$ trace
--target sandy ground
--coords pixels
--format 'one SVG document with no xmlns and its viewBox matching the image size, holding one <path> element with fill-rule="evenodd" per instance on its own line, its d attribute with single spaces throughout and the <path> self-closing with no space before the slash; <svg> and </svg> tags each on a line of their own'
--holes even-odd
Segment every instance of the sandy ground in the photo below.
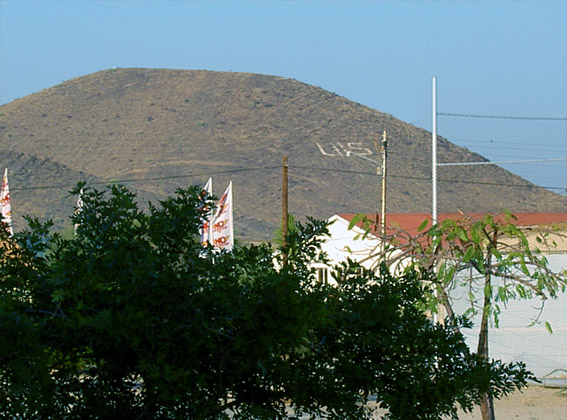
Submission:
<svg viewBox="0 0 567 420">
<path fill-rule="evenodd" d="M 567 389 L 563 388 L 550 388 L 534 385 L 530 385 L 521 392 L 517 392 L 494 402 L 495 416 L 496 420 L 567 420 Z M 472 413 L 459 413 L 459 420 L 482 420 L 479 408 L 475 408 Z M 374 419 L 378 420 L 382 418 L 384 412 L 377 412 Z"/>
<path fill-rule="evenodd" d="M 567 420 L 567 388 L 548 388 L 536 385 L 530 385 L 521 392 L 517 392 L 494 402 L 495 414 L 496 420 Z M 459 420 L 482 420 L 479 408 L 475 408 L 472 413 L 459 413 Z M 375 413 L 374 419 L 378 420 L 382 418 L 385 411 Z M 299 417 L 299 420 L 307 420 L 309 416 Z"/>
<path fill-rule="evenodd" d="M 494 402 L 495 414 L 496 420 L 567 420 L 567 389 L 553 388 L 547 388 L 540 386 L 531 385 L 523 390 L 523 392 L 517 392 Z M 479 410 L 475 409 L 474 413 L 459 414 L 459 420 L 477 420 L 482 418 Z"/>
</svg>

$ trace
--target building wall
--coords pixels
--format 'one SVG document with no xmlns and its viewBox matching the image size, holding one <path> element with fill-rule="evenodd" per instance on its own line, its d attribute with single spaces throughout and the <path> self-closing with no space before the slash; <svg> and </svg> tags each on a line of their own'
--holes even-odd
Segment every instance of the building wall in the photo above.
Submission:
<svg viewBox="0 0 567 420">
<path fill-rule="evenodd" d="M 376 265 L 376 258 L 371 257 L 372 253 L 379 247 L 381 242 L 374 235 L 369 235 L 363 239 L 364 231 L 358 227 L 354 226 L 352 230 L 348 229 L 349 222 L 338 216 L 333 216 L 328 220 L 332 223 L 329 227 L 330 236 L 325 241 L 322 245 L 322 249 L 327 255 L 329 259 L 329 266 L 322 264 L 313 264 L 318 271 L 318 277 L 320 281 L 326 281 L 332 284 L 336 282 L 332 277 L 332 269 L 329 267 L 344 261 L 348 258 L 357 261 L 364 267 L 369 269 Z M 358 234 L 360 239 L 355 239 Z"/>
<path fill-rule="evenodd" d="M 549 299 L 542 305 L 541 299 L 535 298 L 530 300 L 512 301 L 505 306 L 501 305 L 500 323 L 497 328 L 493 323 L 489 332 L 489 357 L 507 362 L 522 361 L 538 378 L 542 379 L 547 376 L 555 378 L 567 378 L 567 293 L 561 293 L 554 299 Z M 469 306 L 466 297 L 467 291 L 463 288 L 453 290 L 454 307 L 457 313 L 463 313 Z M 474 325 L 472 329 L 463 331 L 469 345 L 475 351 L 477 346 L 480 320 L 480 314 L 473 319 Z M 547 256 L 550 266 L 554 271 L 558 272 L 567 268 L 567 254 L 552 254 Z M 544 322 L 549 322 L 553 331 L 552 335 L 548 331 Z"/>
<path fill-rule="evenodd" d="M 489 335 L 490 357 L 506 362 L 523 361 L 538 378 L 553 377 L 567 377 L 567 292 L 561 294 L 555 299 L 548 299 L 540 312 L 541 301 L 537 299 L 510 302 L 501 308 L 499 329 L 493 324 Z M 330 236 L 321 248 L 328 254 L 331 265 L 344 261 L 349 257 L 369 269 L 377 266 L 379 262 L 378 258 L 369 256 L 380 247 L 381 243 L 378 238 L 371 235 L 362 240 L 363 230 L 355 226 L 352 230 L 347 229 L 350 222 L 339 216 L 334 216 L 328 220 L 333 222 L 329 228 Z M 558 246 L 546 250 L 533 236 L 528 238 L 533 247 L 538 246 L 546 255 L 551 269 L 556 272 L 567 270 L 567 242 L 561 233 L 550 237 L 550 242 L 555 242 Z M 462 287 L 451 291 L 455 312 L 462 314 L 468 309 L 468 290 Z M 474 328 L 463 331 L 471 349 L 476 350 L 480 315 L 474 318 Z M 320 264 L 315 266 L 319 271 L 320 281 L 334 282 L 329 267 Z M 549 333 L 544 325 L 547 320 L 552 326 L 553 334 Z M 354 239 L 358 234 L 360 239 Z"/>
</svg>

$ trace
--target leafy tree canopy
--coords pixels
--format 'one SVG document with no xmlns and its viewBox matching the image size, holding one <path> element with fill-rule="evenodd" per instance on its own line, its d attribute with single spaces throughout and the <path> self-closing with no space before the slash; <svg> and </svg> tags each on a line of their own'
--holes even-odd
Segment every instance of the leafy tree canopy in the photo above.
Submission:
<svg viewBox="0 0 567 420">
<path fill-rule="evenodd" d="M 536 297 L 541 301 L 540 316 L 546 299 L 556 297 L 567 289 L 567 274 L 565 270 L 555 271 L 551 268 L 546 257 L 538 247 L 553 249 L 556 245 L 554 238 L 563 236 L 555 226 L 517 227 L 517 218 L 506 210 L 500 215 L 486 214 L 477 219 L 463 214 L 455 220 L 447 219 L 428 227 L 429 221 L 425 219 L 415 235 L 400 229 L 381 239 L 386 245 L 369 251 L 369 258 L 383 261 L 391 268 L 402 262 L 402 266 L 422 271 L 431 281 L 435 292 L 428 301 L 430 311 L 437 312 L 441 304 L 452 324 L 456 326 L 451 294 L 455 287 L 465 288 L 469 291 L 468 296 L 470 307 L 463 315 L 470 316 L 480 313 L 481 318 L 478 336 L 477 354 L 485 359 L 489 359 L 489 319 L 498 328 L 500 311 L 510 300 L 524 300 Z M 491 395 L 487 393 L 483 398 L 481 413 L 484 420 L 491 420 L 495 418 Z M 349 228 L 360 222 L 364 230 L 363 236 L 370 234 L 373 222 L 363 214 L 358 214 L 351 220 Z M 551 325 L 546 322 L 547 330 L 552 333 Z M 530 238 L 536 242 L 530 244 Z"/>
<path fill-rule="evenodd" d="M 320 237 L 327 231 L 324 222 L 311 221 L 294 229 L 285 242 L 287 249 L 278 254 L 269 244 L 240 246 L 227 254 L 201 248 L 198 232 L 206 206 L 196 187 L 178 190 L 175 195 L 144 212 L 139 209 L 135 195 L 122 186 L 113 185 L 104 191 L 84 189 L 82 211 L 72 217 L 77 226 L 76 236 L 65 238 L 53 231 L 51 223 L 28 219 L 29 228 L 10 238 L 2 231 L 0 254 L 0 413 L 6 418 L 53 419 L 284 419 L 292 411 L 332 419 L 370 419 L 372 406 L 365 404 L 369 395 L 375 395 L 378 403 L 388 410 L 390 419 L 438 419 L 442 415 L 456 416 L 456 406 L 471 409 L 485 393 L 498 397 L 524 385 L 530 376 L 523 366 L 484 360 L 468 350 L 461 335 L 450 326 L 433 325 L 422 312 L 425 290 L 413 271 L 394 279 L 386 270 L 353 275 L 352 263 L 337 268 L 338 287 L 316 283 L 310 264 L 318 257 Z M 290 257 L 283 266 L 281 257 L 284 253 Z"/>
</svg>

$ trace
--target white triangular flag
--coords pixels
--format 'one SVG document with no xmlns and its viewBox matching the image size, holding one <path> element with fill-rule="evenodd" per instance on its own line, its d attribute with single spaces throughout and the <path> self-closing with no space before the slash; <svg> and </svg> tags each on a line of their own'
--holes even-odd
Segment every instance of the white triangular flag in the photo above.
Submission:
<svg viewBox="0 0 567 420">
<path fill-rule="evenodd" d="M 205 220 L 202 225 L 200 229 L 201 243 L 203 247 L 207 247 L 212 240 L 211 235 L 211 226 L 212 212 L 209 206 L 204 205 L 202 209 L 206 214 Z M 204 186 L 201 193 L 204 199 L 208 199 L 208 197 L 212 196 L 212 178 L 209 178 L 207 182 Z"/>
<path fill-rule="evenodd" d="M 0 202 L 2 218 L 2 223 L 5 228 L 10 234 L 12 237 L 13 233 L 12 217 L 11 208 L 11 203 L 8 182 L 8 171 L 6 167 L 3 179 L 0 194 Z"/>
<path fill-rule="evenodd" d="M 216 250 L 232 250 L 234 245 L 233 222 L 233 210 L 232 187 L 232 182 L 230 182 L 225 192 L 219 201 L 216 214 L 212 224 L 212 239 L 213 245 Z"/>
</svg>

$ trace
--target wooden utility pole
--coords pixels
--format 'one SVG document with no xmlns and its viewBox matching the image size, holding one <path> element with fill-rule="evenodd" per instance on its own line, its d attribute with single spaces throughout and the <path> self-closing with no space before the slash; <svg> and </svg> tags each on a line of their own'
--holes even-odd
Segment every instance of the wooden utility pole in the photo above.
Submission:
<svg viewBox="0 0 567 420">
<path fill-rule="evenodd" d="M 282 195 L 282 249 L 284 249 L 284 265 L 288 264 L 287 263 L 287 243 L 286 239 L 288 234 L 288 170 L 287 155 L 283 157 L 283 172 Z"/>
</svg>

